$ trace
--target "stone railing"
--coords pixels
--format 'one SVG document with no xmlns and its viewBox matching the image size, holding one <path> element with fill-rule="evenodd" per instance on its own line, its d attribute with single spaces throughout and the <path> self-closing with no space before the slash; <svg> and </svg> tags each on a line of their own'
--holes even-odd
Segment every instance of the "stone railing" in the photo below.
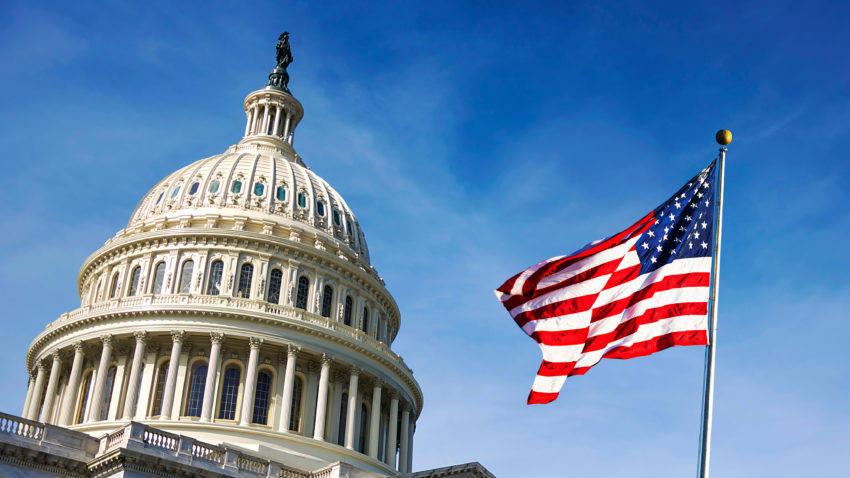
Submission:
<svg viewBox="0 0 850 478">
<path fill-rule="evenodd" d="M 191 452 L 192 456 L 198 458 L 208 460 L 218 464 L 224 464 L 225 448 L 220 447 L 199 442 L 197 442 L 192 445 Z"/>
<path fill-rule="evenodd" d="M 161 306 L 192 306 L 232 308 L 250 312 L 257 312 L 294 321 L 303 322 L 351 340 L 359 342 L 383 353 L 391 361 L 409 374 L 413 373 L 399 355 L 392 351 L 388 345 L 355 328 L 316 314 L 291 307 L 254 299 L 247 299 L 225 296 L 182 294 L 152 295 L 147 294 L 138 296 L 115 298 L 88 305 L 62 315 L 46 327 L 50 329 L 94 314 L 138 307 Z"/>
<path fill-rule="evenodd" d="M 268 473 L 269 461 L 247 455 L 239 454 L 237 461 L 237 467 L 241 470 L 249 471 L 264 475 Z"/>
<path fill-rule="evenodd" d="M 44 434 L 44 424 L 0 412 L 0 431 L 14 435 L 35 440 L 40 440 Z"/>
</svg>

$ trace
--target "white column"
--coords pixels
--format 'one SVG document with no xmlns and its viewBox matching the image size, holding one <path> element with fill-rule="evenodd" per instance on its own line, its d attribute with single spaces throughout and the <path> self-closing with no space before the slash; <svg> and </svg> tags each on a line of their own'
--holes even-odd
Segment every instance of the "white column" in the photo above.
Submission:
<svg viewBox="0 0 850 478">
<path fill-rule="evenodd" d="M 288 110 L 286 113 L 286 117 L 284 125 L 283 135 L 282 136 L 285 141 L 288 140 L 289 133 L 291 121 L 291 114 Z"/>
<path fill-rule="evenodd" d="M 268 129 L 269 111 L 269 105 L 266 103 L 264 106 L 262 121 L 260 125 L 261 131 L 260 129 L 260 134 L 267 134 Z"/>
<path fill-rule="evenodd" d="M 410 412 L 406 405 L 402 413 L 401 424 L 399 453 L 398 461 L 399 459 L 398 471 L 401 473 L 407 473 L 407 468 L 409 449 L 409 430 Z"/>
<path fill-rule="evenodd" d="M 397 437 L 398 431 L 397 427 L 399 398 L 397 394 L 393 392 L 390 403 L 389 418 L 387 443 L 386 456 L 386 462 L 390 467 L 395 468 L 396 466 Z"/>
<path fill-rule="evenodd" d="M 406 472 L 411 474 L 412 470 L 413 450 L 413 443 L 415 428 L 415 419 L 412 419 L 409 428 L 408 449 L 406 467 Z"/>
<path fill-rule="evenodd" d="M 139 378 L 144 360 L 145 347 L 147 338 L 147 331 L 136 331 L 134 334 L 136 343 L 131 368 L 123 412 L 123 419 L 128 420 L 134 418 L 139 389 Z"/>
<path fill-rule="evenodd" d="M 381 397 L 382 387 L 382 382 L 380 378 L 376 378 L 373 389 L 371 408 L 370 427 L 369 431 L 368 454 L 371 457 L 377 459 L 378 455 L 379 441 L 380 431 L 379 433 L 380 425 Z"/>
<path fill-rule="evenodd" d="M 76 408 L 76 402 L 79 396 L 79 385 L 82 372 L 84 357 L 84 351 L 83 342 L 79 341 L 73 345 L 75 351 L 71 370 L 67 387 L 67 396 L 62 405 L 59 422 L 59 426 L 67 426 L 71 424 L 73 412 Z"/>
<path fill-rule="evenodd" d="M 41 399 L 44 392 L 45 383 L 47 379 L 47 366 L 44 360 L 37 361 L 37 374 L 34 389 L 28 409 L 28 413 L 25 418 L 32 420 L 37 420 L 41 406 Z"/>
<path fill-rule="evenodd" d="M 53 358 L 50 376 L 48 381 L 44 404 L 41 415 L 42 415 L 41 421 L 47 423 L 51 421 L 50 419 L 53 415 L 52 411 L 56 396 L 57 387 L 61 372 L 62 360 L 59 350 L 58 349 L 53 352 L 52 357 Z"/>
<path fill-rule="evenodd" d="M 200 421 L 206 422 L 211 420 L 212 409 L 215 392 L 215 379 L 218 373 L 219 359 L 221 349 L 221 345 L 224 337 L 224 333 L 211 332 L 211 347 L 202 405 Z"/>
<path fill-rule="evenodd" d="M 35 387 L 35 378 L 32 373 L 29 369 L 27 372 L 28 376 L 28 383 L 27 392 L 23 409 L 20 417 L 26 418 L 28 413 L 29 406 L 32 399 L 33 391 Z"/>
<path fill-rule="evenodd" d="M 354 449 L 355 431 L 357 422 L 356 417 L 358 409 L 357 404 L 357 399 L 358 395 L 357 391 L 360 369 L 355 366 L 352 367 L 348 393 L 348 405 L 346 424 L 345 447 L 352 450 Z"/>
<path fill-rule="evenodd" d="M 254 395 L 258 369 L 259 349 L 263 339 L 253 337 L 249 337 L 249 344 L 250 350 L 246 377 L 245 388 L 242 403 L 240 425 L 248 425 L 251 421 L 251 415 L 253 408 Z"/>
<path fill-rule="evenodd" d="M 166 380 L 165 389 L 163 392 L 163 400 L 161 406 L 160 418 L 164 420 L 170 419 L 173 405 L 177 374 L 178 367 L 181 356 L 182 346 L 185 336 L 185 331 L 171 331 L 172 340 L 173 340 L 171 355 L 169 361 L 169 366 Z"/>
<path fill-rule="evenodd" d="M 318 392 L 314 431 L 313 438 L 319 440 L 324 440 L 325 425 L 325 421 L 327 410 L 328 384 L 331 364 L 333 360 L 329 355 L 323 353 L 321 361 L 321 367 Z"/>
<path fill-rule="evenodd" d="M 252 108 L 251 110 L 247 112 L 247 121 L 244 136 L 248 136 L 250 132 L 253 121 L 254 110 Z"/>
<path fill-rule="evenodd" d="M 255 105 L 252 107 L 252 111 L 253 117 L 252 115 L 251 133 L 252 135 L 256 135 L 258 130 L 257 125 L 257 124 L 260 119 L 259 115 L 257 114 L 259 109 L 259 105 Z"/>
<path fill-rule="evenodd" d="M 293 345 L 289 345 L 288 347 L 284 381 L 284 386 L 281 401 L 281 410 L 279 428 L 280 431 L 289 431 L 289 426 L 291 419 L 291 405 L 294 383 L 294 376 L 296 361 L 296 356 L 299 348 Z"/>
<path fill-rule="evenodd" d="M 280 123 L 280 119 L 281 107 L 276 105 L 275 110 L 275 114 L 273 126 L 273 134 L 274 136 L 278 136 L 278 130 Z"/>
<path fill-rule="evenodd" d="M 90 406 L 89 408 L 88 421 L 96 421 L 100 420 L 104 390 L 108 367 L 111 360 L 112 350 L 112 335 L 105 335 L 100 338 L 103 344 L 103 347 L 97 372 L 94 390 L 89 400 Z"/>
<path fill-rule="evenodd" d="M 146 346 L 146 356 L 142 370 L 142 377 L 138 395 L 138 399 L 135 407 L 134 416 L 134 420 L 146 420 L 149 409 L 152 388 L 156 371 L 157 360 L 159 355 L 160 345 L 154 342 L 151 346 Z"/>
</svg>

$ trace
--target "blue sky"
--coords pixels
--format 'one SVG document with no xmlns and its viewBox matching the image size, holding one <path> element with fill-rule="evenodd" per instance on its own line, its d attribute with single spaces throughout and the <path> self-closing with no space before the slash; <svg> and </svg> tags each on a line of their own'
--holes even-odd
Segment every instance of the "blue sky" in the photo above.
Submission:
<svg viewBox="0 0 850 478">
<path fill-rule="evenodd" d="M 695 473 L 704 348 L 682 346 L 642 359 L 603 362 L 585 376 L 568 379 L 558 402 L 529 407 L 523 403 L 540 359 L 538 347 L 516 327 L 491 293 L 503 280 L 530 265 L 621 229 L 667 198 L 716 155 L 715 130 L 733 130 L 727 165 L 712 472 L 724 477 L 843 475 L 850 464 L 850 378 L 846 339 L 850 332 L 850 253 L 844 243 L 850 233 L 850 160 L 850 38 L 846 33 L 850 12 L 845 2 L 464 2 L 355 4 L 327 2 L 161 3 L 6 2 L 0 9 L 0 147 L 4 172 L 0 177 L 0 271 L 2 391 L 0 410 L 19 414 L 27 386 L 23 358 L 28 344 L 58 314 L 79 307 L 75 277 L 84 259 L 123 226 L 142 195 L 164 175 L 195 160 L 221 152 L 239 140 L 244 129 L 243 97 L 263 85 L 274 62 L 274 43 L 280 31 L 290 30 L 294 58 L 290 87 L 307 111 L 294 143 L 308 165 L 344 195 L 365 230 L 374 263 L 400 305 L 404 325 L 394 346 L 406 359 L 426 393 L 415 441 L 414 469 L 479 460 L 499 477 L 624 476 L 691 476 Z"/>
</svg>

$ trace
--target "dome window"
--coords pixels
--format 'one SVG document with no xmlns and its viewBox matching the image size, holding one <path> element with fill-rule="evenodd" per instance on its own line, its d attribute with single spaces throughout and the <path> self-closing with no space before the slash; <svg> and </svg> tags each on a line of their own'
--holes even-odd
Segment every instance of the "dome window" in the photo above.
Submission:
<svg viewBox="0 0 850 478">
<path fill-rule="evenodd" d="M 304 208 L 306 207 L 306 196 L 303 192 L 299 192 L 297 197 L 298 205 L 299 207 Z"/>
<path fill-rule="evenodd" d="M 282 186 L 278 186 L 276 192 L 276 196 L 277 200 L 281 201 L 285 201 L 286 199 L 286 189 Z"/>
<path fill-rule="evenodd" d="M 190 187 L 189 194 L 192 195 L 196 194 L 199 188 L 199 184 L 198 182 L 194 182 Z"/>
<path fill-rule="evenodd" d="M 324 217 L 325 215 L 325 207 L 324 202 L 320 201 L 318 201 L 316 205 L 316 212 L 318 216 Z"/>
<path fill-rule="evenodd" d="M 241 192 L 242 184 L 241 180 L 237 180 L 232 183 L 231 191 L 232 193 L 237 194 Z"/>
<path fill-rule="evenodd" d="M 179 185 L 171 192 L 170 199 L 175 199 L 177 196 L 180 190 L 181 189 Z"/>
<path fill-rule="evenodd" d="M 337 209 L 333 209 L 332 215 L 333 217 L 333 222 L 336 226 L 340 226 L 341 224 L 341 219 L 339 211 Z"/>
<path fill-rule="evenodd" d="M 211 182 L 209 189 L 208 188 L 209 193 L 216 193 L 219 189 L 220 185 L 220 181 L 219 180 L 215 180 Z"/>
<path fill-rule="evenodd" d="M 264 193 L 264 184 L 261 182 L 257 182 L 254 186 L 254 191 L 253 191 L 255 196 L 262 196 Z"/>
<path fill-rule="evenodd" d="M 164 192 L 162 192 L 159 196 L 156 202 L 157 206 L 160 203 L 164 195 Z"/>
</svg>

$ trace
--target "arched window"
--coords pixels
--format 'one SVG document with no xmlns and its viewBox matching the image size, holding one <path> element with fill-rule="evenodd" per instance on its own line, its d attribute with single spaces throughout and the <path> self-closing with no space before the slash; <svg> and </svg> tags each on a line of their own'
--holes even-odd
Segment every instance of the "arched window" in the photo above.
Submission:
<svg viewBox="0 0 850 478">
<path fill-rule="evenodd" d="M 361 403 L 360 416 L 360 426 L 358 444 L 358 452 L 364 453 L 365 448 L 368 423 L 369 419 L 368 412 L 368 408 L 365 403 Z"/>
<path fill-rule="evenodd" d="M 161 414 L 162 410 L 162 406 L 163 394 L 168 370 L 169 364 L 169 360 L 166 360 L 160 365 L 155 378 L 154 390 L 151 411 L 151 416 L 157 416 Z"/>
<path fill-rule="evenodd" d="M 160 262 L 155 266 L 154 278 L 152 287 L 151 292 L 156 295 L 157 294 L 161 294 L 164 280 L 166 263 L 164 262 Z"/>
<path fill-rule="evenodd" d="M 141 268 L 140 266 L 136 266 L 132 271 L 127 296 L 133 296 L 136 294 L 140 276 Z"/>
<path fill-rule="evenodd" d="M 86 413 L 90 387 L 92 381 L 93 371 L 89 371 L 84 377 L 82 381 L 82 385 L 80 391 L 79 404 L 76 417 L 75 424 L 79 424 L 84 422 Z"/>
<path fill-rule="evenodd" d="M 180 276 L 179 289 L 179 293 L 188 293 L 190 290 L 194 263 L 192 260 L 188 260 L 183 263 Z"/>
<path fill-rule="evenodd" d="M 116 272 L 113 276 L 110 287 L 109 297 L 111 298 L 115 298 L 116 296 L 118 285 L 119 273 Z"/>
<path fill-rule="evenodd" d="M 316 206 L 316 215 L 323 217 L 325 216 L 325 207 L 324 202 L 320 201 L 317 201 Z"/>
<path fill-rule="evenodd" d="M 369 317 L 369 311 L 368 307 L 364 307 L 363 312 L 363 314 L 361 324 L 361 330 L 368 333 Z"/>
<path fill-rule="evenodd" d="M 256 383 L 252 423 L 255 423 L 264 425 L 268 423 L 268 419 L 270 400 L 272 381 L 272 374 L 266 370 L 262 370 L 258 373 Z"/>
<path fill-rule="evenodd" d="M 305 193 L 301 192 L 299 192 L 297 196 L 297 203 L 300 208 L 306 208 L 307 200 L 306 202 L 306 197 Z"/>
<path fill-rule="evenodd" d="M 307 304 L 307 300 L 309 285 L 309 280 L 306 276 L 301 276 L 298 280 L 297 294 L 296 299 L 295 306 L 302 309 L 306 310 Z"/>
<path fill-rule="evenodd" d="M 232 183 L 231 191 L 232 193 L 237 194 L 241 192 L 242 184 L 241 180 L 237 180 Z"/>
<path fill-rule="evenodd" d="M 208 281 L 207 294 L 210 295 L 220 295 L 220 290 L 221 282 L 223 271 L 223 262 L 220 260 L 216 260 L 211 264 L 210 269 L 210 273 Z"/>
<path fill-rule="evenodd" d="M 255 196 L 263 196 L 265 187 L 263 183 L 261 182 L 256 182 L 254 186 L 254 191 L 253 191 Z"/>
<path fill-rule="evenodd" d="M 194 182 L 190 187 L 189 194 L 192 195 L 196 194 L 199 188 L 199 182 Z"/>
<path fill-rule="evenodd" d="M 231 365 L 226 368 L 222 385 L 220 408 L 218 418 L 221 419 L 233 420 L 235 417 L 236 408 L 238 397 L 238 393 L 241 370 L 237 365 Z"/>
<path fill-rule="evenodd" d="M 344 392 L 341 399 L 339 417 L 339 433 L 337 443 L 341 446 L 345 446 L 345 438 L 347 422 L 348 394 L 347 392 Z"/>
<path fill-rule="evenodd" d="M 102 421 L 107 419 L 114 386 L 116 371 L 116 367 L 111 365 L 108 369 L 104 385 L 104 390 L 99 419 Z"/>
<path fill-rule="evenodd" d="M 346 296 L 344 305 L 343 314 L 343 321 L 346 326 L 351 326 L 352 320 L 352 315 L 353 301 L 351 296 Z"/>
<path fill-rule="evenodd" d="M 282 186 L 278 186 L 276 192 L 276 198 L 280 201 L 285 201 L 286 199 L 286 189 Z"/>
<path fill-rule="evenodd" d="M 282 281 L 282 271 L 279 269 L 273 269 L 270 274 L 269 287 L 267 297 L 267 301 L 275 304 L 279 303 L 280 296 L 280 292 Z"/>
<path fill-rule="evenodd" d="M 237 296 L 243 298 L 250 298 L 250 293 L 253 271 L 253 265 L 249 263 L 244 263 L 241 267 L 238 285 Z"/>
<path fill-rule="evenodd" d="M 329 285 L 325 285 L 323 289 L 321 312 L 322 317 L 330 317 L 332 304 L 333 288 Z"/>
<path fill-rule="evenodd" d="M 200 417 L 202 406 L 208 366 L 204 361 L 198 361 L 193 367 L 191 373 L 185 415 L 192 417 Z"/>
<path fill-rule="evenodd" d="M 300 428 L 301 419 L 301 398 L 303 387 L 303 380 L 299 377 L 295 377 L 290 407 L 290 417 L 289 430 L 297 432 Z"/>
<path fill-rule="evenodd" d="M 220 181 L 218 179 L 211 181 L 208 191 L 213 194 L 217 192 L 220 186 Z"/>
</svg>

